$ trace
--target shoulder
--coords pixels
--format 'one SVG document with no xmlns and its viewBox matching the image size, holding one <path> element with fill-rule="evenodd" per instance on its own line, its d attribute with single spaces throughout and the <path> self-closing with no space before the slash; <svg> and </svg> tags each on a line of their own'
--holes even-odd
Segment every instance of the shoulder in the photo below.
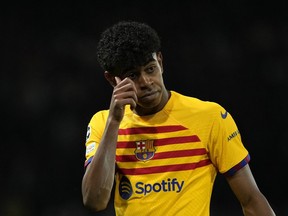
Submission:
<svg viewBox="0 0 288 216">
<path fill-rule="evenodd" d="M 95 124 L 95 122 L 100 123 L 98 122 L 105 121 L 106 121 L 107 118 L 109 113 L 109 110 L 99 110 L 101 111 L 97 111 L 92 117 L 90 121 L 90 124 Z"/>
<path fill-rule="evenodd" d="M 203 100 L 195 97 L 184 95 L 174 91 L 171 91 L 172 97 L 171 97 L 175 104 L 177 104 L 182 107 L 187 107 L 188 109 L 192 109 L 191 108 L 195 111 L 204 112 L 215 112 L 219 113 L 219 111 L 225 112 L 225 110 L 223 106 L 218 103 L 213 101 Z"/>
</svg>

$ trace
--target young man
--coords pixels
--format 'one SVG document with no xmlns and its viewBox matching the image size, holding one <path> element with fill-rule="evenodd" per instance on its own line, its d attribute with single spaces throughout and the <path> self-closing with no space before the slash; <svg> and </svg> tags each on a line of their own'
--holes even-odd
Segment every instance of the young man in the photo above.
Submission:
<svg viewBox="0 0 288 216">
<path fill-rule="evenodd" d="M 110 108 L 96 113 L 92 118 L 88 126 L 86 145 L 85 173 L 82 184 L 83 201 L 85 206 L 96 211 L 105 209 L 110 198 L 113 185 L 115 180 L 114 207 L 117 216 L 128 215 L 148 216 L 155 215 L 176 216 L 186 216 L 209 215 L 211 195 L 215 178 L 218 172 L 225 175 L 230 186 L 242 206 L 244 215 L 251 215 L 266 216 L 275 215 L 267 200 L 259 190 L 248 165 L 250 158 L 248 152 L 242 143 L 239 131 L 232 117 L 223 107 L 216 103 L 201 100 L 166 89 L 163 79 L 163 59 L 161 51 L 160 39 L 155 31 L 147 24 L 123 21 L 116 24 L 104 31 L 98 45 L 98 60 L 104 71 L 105 77 L 114 89 L 111 98 Z"/>
</svg>

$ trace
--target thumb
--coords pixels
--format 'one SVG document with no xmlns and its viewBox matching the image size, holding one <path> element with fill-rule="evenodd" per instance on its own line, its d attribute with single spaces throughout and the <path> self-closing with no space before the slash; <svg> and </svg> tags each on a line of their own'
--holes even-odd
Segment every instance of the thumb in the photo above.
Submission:
<svg viewBox="0 0 288 216">
<path fill-rule="evenodd" d="M 119 77 L 115 76 L 116 85 L 117 83 L 118 85 L 121 81 L 121 79 Z"/>
</svg>

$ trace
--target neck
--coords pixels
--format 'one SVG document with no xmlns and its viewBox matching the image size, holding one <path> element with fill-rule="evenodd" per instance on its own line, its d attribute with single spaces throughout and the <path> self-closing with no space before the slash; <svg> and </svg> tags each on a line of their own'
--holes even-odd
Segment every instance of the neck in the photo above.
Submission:
<svg viewBox="0 0 288 216">
<path fill-rule="evenodd" d="M 165 90 L 164 92 L 163 90 L 163 95 L 162 95 L 160 103 L 157 106 L 148 108 L 137 106 L 135 110 L 133 110 L 134 113 L 140 116 L 152 115 L 158 112 L 164 108 L 164 107 L 167 103 L 171 95 L 171 92 L 167 90 Z"/>
</svg>

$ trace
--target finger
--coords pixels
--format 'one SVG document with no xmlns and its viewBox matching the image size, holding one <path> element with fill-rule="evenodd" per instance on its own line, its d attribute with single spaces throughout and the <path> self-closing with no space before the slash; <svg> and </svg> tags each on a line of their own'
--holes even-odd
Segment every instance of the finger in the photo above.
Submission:
<svg viewBox="0 0 288 216">
<path fill-rule="evenodd" d="M 122 80 L 118 77 L 115 77 L 115 82 L 118 89 L 119 90 L 125 92 L 123 91 L 133 90 L 137 95 L 137 89 L 135 85 L 132 80 L 131 80 L 128 78 L 126 78 Z"/>
<path fill-rule="evenodd" d="M 117 85 L 121 82 L 121 79 L 119 77 L 115 76 L 115 80 Z"/>
</svg>

